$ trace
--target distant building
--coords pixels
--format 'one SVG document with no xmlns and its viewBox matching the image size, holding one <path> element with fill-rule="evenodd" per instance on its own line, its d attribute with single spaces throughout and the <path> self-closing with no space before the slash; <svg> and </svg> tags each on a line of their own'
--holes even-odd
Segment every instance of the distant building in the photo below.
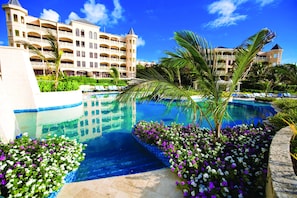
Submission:
<svg viewBox="0 0 297 198">
<path fill-rule="evenodd" d="M 142 61 L 137 61 L 137 65 L 141 65 L 145 67 L 151 67 L 157 64 L 153 61 L 154 62 Z"/>
<path fill-rule="evenodd" d="M 233 71 L 233 67 L 235 60 L 235 56 L 236 50 L 232 48 L 216 47 L 218 48 L 214 48 L 214 51 L 217 55 L 217 60 L 214 64 L 215 69 L 216 67 L 217 74 L 220 78 L 222 80 L 228 81 L 232 75 Z M 269 65 L 273 66 L 277 65 L 281 63 L 282 54 L 283 50 L 278 44 L 274 45 L 271 50 L 266 52 L 259 52 L 255 58 L 254 63 L 265 63 Z"/>
<path fill-rule="evenodd" d="M 120 73 L 120 78 L 134 78 L 136 75 L 136 62 L 137 56 L 136 49 L 136 45 L 138 37 L 132 28 L 125 36 L 116 35 L 100 31 L 100 27 L 82 19 L 71 21 L 69 25 L 63 23 L 55 22 L 34 17 L 28 15 L 28 11 L 22 7 L 18 0 L 9 0 L 8 4 L 1 5 L 5 12 L 9 46 L 24 48 L 18 41 L 25 41 L 30 43 L 39 49 L 49 62 L 51 61 L 49 43 L 46 39 L 49 30 L 57 37 L 60 49 L 64 51 L 61 62 L 61 70 L 71 76 L 74 75 L 92 76 L 98 78 L 110 77 L 110 67 L 116 67 Z M 47 68 L 45 63 L 34 53 L 30 50 L 29 54 L 31 63 L 36 75 L 44 74 Z"/>
</svg>

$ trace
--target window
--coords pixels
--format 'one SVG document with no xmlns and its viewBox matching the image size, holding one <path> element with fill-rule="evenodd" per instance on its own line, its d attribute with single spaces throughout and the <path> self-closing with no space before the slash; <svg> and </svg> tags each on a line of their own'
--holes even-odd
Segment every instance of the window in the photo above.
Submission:
<svg viewBox="0 0 297 198">
<path fill-rule="evenodd" d="M 82 67 L 85 67 L 86 65 L 85 61 L 82 61 Z"/>
<path fill-rule="evenodd" d="M 78 28 L 76 28 L 76 36 L 77 36 L 81 35 L 78 33 L 80 32 Z"/>
<path fill-rule="evenodd" d="M 93 62 L 90 62 L 90 67 L 93 68 Z"/>
<path fill-rule="evenodd" d="M 24 24 L 24 18 L 25 17 L 21 16 L 21 23 Z"/>
<path fill-rule="evenodd" d="M 84 115 L 87 116 L 88 116 L 88 111 L 84 111 Z"/>
<path fill-rule="evenodd" d="M 18 17 L 15 13 L 13 16 L 14 18 L 14 22 L 18 22 Z"/>
<path fill-rule="evenodd" d="M 81 66 L 81 62 L 79 61 L 77 61 L 77 66 L 80 67 Z"/>
<path fill-rule="evenodd" d="M 85 35 L 84 30 L 81 30 L 81 37 L 84 37 Z"/>
<path fill-rule="evenodd" d="M 98 54 L 96 53 L 94 53 L 94 58 L 98 58 Z"/>
<path fill-rule="evenodd" d="M 9 12 L 7 15 L 7 21 L 11 21 Z"/>
<path fill-rule="evenodd" d="M 278 54 L 274 54 L 273 56 L 274 58 L 278 58 Z"/>
<path fill-rule="evenodd" d="M 91 51 L 89 55 L 90 55 L 90 58 L 93 58 L 93 53 Z"/>
<path fill-rule="evenodd" d="M 95 62 L 95 68 L 98 68 L 98 64 L 99 63 Z"/>
<path fill-rule="evenodd" d="M 77 51 L 76 53 L 79 58 L 80 56 L 80 51 Z"/>
<path fill-rule="evenodd" d="M 82 51 L 82 57 L 85 57 L 85 53 L 86 52 Z"/>
<path fill-rule="evenodd" d="M 85 47 L 85 42 L 83 41 L 81 41 L 81 47 Z"/>
<path fill-rule="evenodd" d="M 78 41 L 76 41 L 76 46 L 79 47 L 80 46 L 80 42 Z"/>
<path fill-rule="evenodd" d="M 97 43 L 94 43 L 94 49 L 97 49 Z"/>
<path fill-rule="evenodd" d="M 19 36 L 19 30 L 15 30 L 15 35 L 18 36 Z"/>
<path fill-rule="evenodd" d="M 97 40 L 97 34 L 98 33 L 94 32 L 94 39 Z"/>
<path fill-rule="evenodd" d="M 23 32 L 23 36 L 25 39 L 26 35 L 25 32 Z"/>
<path fill-rule="evenodd" d="M 92 39 L 93 37 L 92 33 L 93 32 L 89 31 L 89 38 Z"/>
<path fill-rule="evenodd" d="M 93 49 L 91 48 L 93 48 L 93 43 L 89 43 L 89 48 Z"/>
</svg>

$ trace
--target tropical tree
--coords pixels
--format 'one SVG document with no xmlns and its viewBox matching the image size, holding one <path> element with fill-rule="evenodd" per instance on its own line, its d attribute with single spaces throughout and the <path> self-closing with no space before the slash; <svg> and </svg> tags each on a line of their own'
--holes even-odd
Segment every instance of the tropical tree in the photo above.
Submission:
<svg viewBox="0 0 297 198">
<path fill-rule="evenodd" d="M 45 39 L 49 42 L 50 48 L 50 58 L 46 57 L 41 50 L 34 46 L 35 45 L 28 42 L 21 41 L 22 44 L 27 47 L 31 50 L 39 57 L 44 61 L 50 70 L 51 71 L 50 67 L 51 65 L 49 62 L 49 60 L 53 60 L 54 66 L 54 72 L 50 72 L 55 75 L 55 79 L 54 86 L 55 91 L 57 91 L 59 80 L 59 76 L 62 75 L 64 74 L 62 73 L 60 68 L 62 55 L 63 55 L 63 51 L 59 48 L 59 44 L 57 38 L 53 34 L 51 31 L 48 31 L 46 36 Z"/>
<path fill-rule="evenodd" d="M 110 74 L 113 79 L 113 80 L 115 84 L 116 85 L 117 85 L 120 78 L 120 74 L 117 68 L 115 67 L 111 67 L 110 70 L 111 70 Z"/>
<path fill-rule="evenodd" d="M 279 70 L 280 74 L 281 72 L 284 77 L 284 80 L 285 82 L 290 84 L 293 85 L 297 85 L 297 65 L 291 64 L 283 64 L 285 65 L 280 65 L 278 70 Z"/>
<path fill-rule="evenodd" d="M 268 43 L 274 38 L 275 34 L 268 29 L 262 29 L 257 33 L 245 40 L 240 46 L 236 48 L 236 53 L 234 71 L 228 93 L 223 96 L 223 92 L 221 88 L 218 84 L 219 78 L 216 74 L 216 69 L 213 64 L 217 59 L 215 54 L 207 41 L 202 37 L 190 31 L 185 31 L 175 32 L 174 38 L 179 47 L 175 52 L 166 52 L 168 61 L 176 67 L 189 66 L 194 70 L 196 79 L 198 83 L 201 94 L 206 100 L 205 101 L 207 111 L 203 112 L 201 106 L 192 99 L 190 94 L 181 86 L 175 83 L 173 76 L 169 73 L 162 75 L 153 69 L 145 70 L 142 74 L 143 81 L 142 82 L 131 87 L 118 96 L 118 100 L 124 102 L 128 100 L 148 100 L 155 99 L 160 100 L 165 97 L 180 101 L 180 103 L 186 109 L 192 109 L 194 116 L 198 112 L 206 119 L 210 116 L 213 120 L 214 125 L 210 125 L 211 129 L 215 132 L 215 139 L 219 138 L 223 119 L 226 114 L 227 105 L 232 93 L 236 88 L 237 83 L 246 75 L 246 71 L 251 67 L 251 64 L 257 53 Z"/>
</svg>

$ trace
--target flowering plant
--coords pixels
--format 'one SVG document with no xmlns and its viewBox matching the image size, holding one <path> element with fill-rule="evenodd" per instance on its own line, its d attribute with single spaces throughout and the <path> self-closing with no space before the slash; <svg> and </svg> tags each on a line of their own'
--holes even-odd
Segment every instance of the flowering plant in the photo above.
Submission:
<svg viewBox="0 0 297 198">
<path fill-rule="evenodd" d="M 45 139 L 32 139 L 26 134 L 23 135 L 10 143 L 6 144 L 0 142 L 0 195 L 6 197 L 46 197 L 51 193 L 58 190 L 62 187 L 65 176 L 73 170 L 77 169 L 80 163 L 84 158 L 84 153 L 82 152 L 85 146 L 63 136 L 58 137 L 56 136 L 49 136 Z"/>
<path fill-rule="evenodd" d="M 147 141 L 147 136 L 151 137 L 151 130 L 156 131 L 154 144 L 158 145 L 161 150 L 165 151 L 170 158 L 171 170 L 177 174 L 180 180 L 176 182 L 183 192 L 185 197 L 244 197 L 248 196 L 255 197 L 264 196 L 266 179 L 269 146 L 274 134 L 270 129 L 263 126 L 245 125 L 222 129 L 222 138 L 218 141 L 214 141 L 212 131 L 202 128 L 196 125 L 183 126 L 178 124 L 173 124 L 169 127 L 164 125 L 161 130 L 153 128 L 159 124 L 155 123 L 149 123 L 141 121 L 135 126 L 133 133 L 143 141 Z"/>
</svg>

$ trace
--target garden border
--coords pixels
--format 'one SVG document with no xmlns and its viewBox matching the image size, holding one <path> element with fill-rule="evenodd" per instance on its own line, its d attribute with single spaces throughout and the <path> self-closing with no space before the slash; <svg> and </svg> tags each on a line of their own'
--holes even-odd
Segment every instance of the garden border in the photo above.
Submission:
<svg viewBox="0 0 297 198">
<path fill-rule="evenodd" d="M 297 177 L 294 172 L 290 154 L 290 140 L 292 136 L 292 132 L 289 126 L 284 128 L 283 128 L 276 133 L 274 137 L 270 146 L 270 150 L 269 157 L 266 190 L 266 198 L 284 197 L 282 198 L 289 197 L 297 197 Z"/>
</svg>

